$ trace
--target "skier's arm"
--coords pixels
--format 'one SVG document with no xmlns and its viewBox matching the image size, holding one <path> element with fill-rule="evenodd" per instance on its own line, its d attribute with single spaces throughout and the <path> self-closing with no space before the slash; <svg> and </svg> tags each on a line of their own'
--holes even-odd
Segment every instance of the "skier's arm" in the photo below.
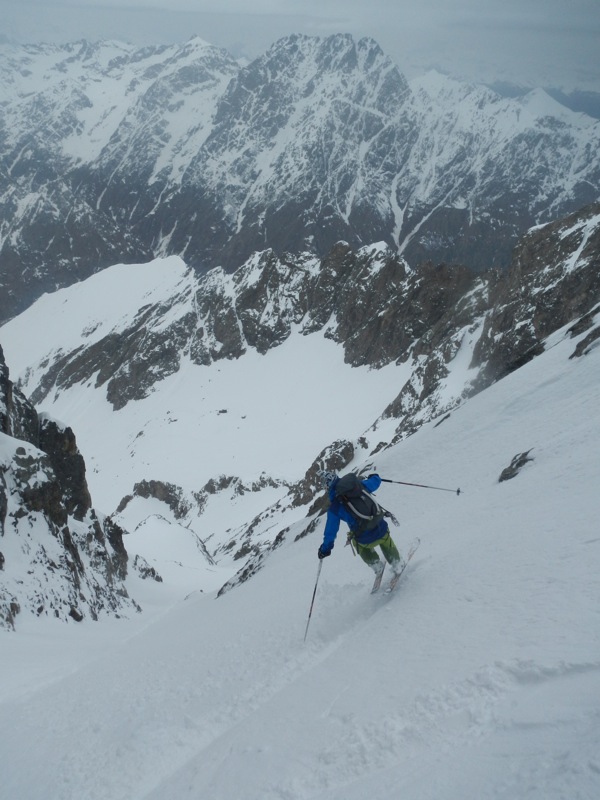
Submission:
<svg viewBox="0 0 600 800">
<path fill-rule="evenodd" d="M 363 485 L 368 492 L 374 492 L 381 486 L 382 480 L 378 474 L 371 474 L 366 480 L 362 481 Z"/>
<path fill-rule="evenodd" d="M 338 516 L 330 510 L 328 510 L 322 545 L 323 550 L 330 550 L 332 549 L 339 530 L 340 520 Z"/>
</svg>

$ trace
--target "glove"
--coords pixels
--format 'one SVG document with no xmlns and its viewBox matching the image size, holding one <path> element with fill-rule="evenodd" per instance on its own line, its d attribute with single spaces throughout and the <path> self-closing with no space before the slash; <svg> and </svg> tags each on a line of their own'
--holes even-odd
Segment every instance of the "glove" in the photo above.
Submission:
<svg viewBox="0 0 600 800">
<path fill-rule="evenodd" d="M 318 550 L 318 559 L 322 559 L 331 555 L 332 550 L 332 546 L 327 547 L 323 545 L 321 545 Z"/>
<path fill-rule="evenodd" d="M 372 473 L 368 475 L 368 478 L 379 477 L 379 474 L 377 473 Z"/>
</svg>

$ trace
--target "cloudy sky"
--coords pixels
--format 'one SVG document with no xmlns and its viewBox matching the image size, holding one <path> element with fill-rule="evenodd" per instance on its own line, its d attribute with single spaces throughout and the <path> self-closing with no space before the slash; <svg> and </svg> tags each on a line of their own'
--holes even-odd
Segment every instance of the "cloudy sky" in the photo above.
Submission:
<svg viewBox="0 0 600 800">
<path fill-rule="evenodd" d="M 67 0 L 0 0 L 0 35 L 23 42 L 116 38 L 139 43 L 182 41 L 195 34 L 230 51 L 233 55 L 252 58 L 263 53 L 276 38 L 295 32 L 321 36 L 341 32 L 374 37 L 408 77 L 433 67 L 465 79 L 483 82 L 506 81 L 528 85 L 600 91 L 600 0 L 249 0 Z"/>
</svg>

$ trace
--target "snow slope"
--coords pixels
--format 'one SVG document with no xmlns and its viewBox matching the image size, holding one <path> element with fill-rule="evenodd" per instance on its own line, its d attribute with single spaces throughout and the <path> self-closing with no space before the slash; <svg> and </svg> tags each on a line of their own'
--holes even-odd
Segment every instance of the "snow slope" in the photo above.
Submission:
<svg viewBox="0 0 600 800">
<path fill-rule="evenodd" d="M 405 800 L 517 800 L 595 800 L 600 794 L 600 541 L 597 522 L 600 346 L 580 358 L 568 359 L 577 344 L 562 331 L 553 336 L 545 353 L 454 411 L 441 425 L 430 424 L 377 458 L 376 467 L 386 477 L 462 489 L 460 494 L 388 485 L 381 488 L 381 498 L 402 520 L 394 538 L 403 550 L 416 534 L 423 542 L 395 595 L 370 597 L 368 569 L 339 543 L 323 567 L 307 642 L 302 640 L 317 569 L 316 552 L 322 528 L 293 544 L 294 530 L 254 578 L 216 600 L 212 593 L 194 593 L 183 599 L 174 586 L 140 588 L 154 604 L 141 618 L 76 627 L 24 619 L 17 634 L 3 634 L 0 667 L 0 796 L 22 800 L 198 800 L 357 800 L 401 797 Z M 497 482 L 515 454 L 529 450 L 531 459 L 513 480 Z"/>
</svg>

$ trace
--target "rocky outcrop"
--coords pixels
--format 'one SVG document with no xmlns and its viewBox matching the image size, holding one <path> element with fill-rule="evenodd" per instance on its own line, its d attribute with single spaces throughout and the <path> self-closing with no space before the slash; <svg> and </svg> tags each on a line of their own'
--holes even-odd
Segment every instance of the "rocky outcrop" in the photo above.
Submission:
<svg viewBox="0 0 600 800">
<path fill-rule="evenodd" d="M 63 427 L 53 420 L 45 416 L 40 416 L 39 433 L 39 449 L 47 454 L 51 467 L 55 474 L 61 489 L 62 501 L 68 516 L 72 516 L 81 522 L 92 509 L 92 502 L 85 475 L 85 462 L 77 447 L 75 435 L 70 427 Z"/>
<path fill-rule="evenodd" d="M 150 517 L 160 517 L 162 525 L 173 526 L 173 531 L 183 529 L 210 566 L 224 557 L 243 562 L 259 553 L 268 551 L 276 534 L 269 535 L 258 541 L 255 534 L 259 525 L 272 518 L 271 526 L 276 526 L 277 509 L 272 507 L 266 510 L 265 514 L 259 514 L 248 524 L 236 529 L 232 527 L 224 532 L 231 537 L 209 550 L 208 544 L 213 534 L 211 530 L 207 531 L 203 517 L 208 503 L 219 495 L 219 509 L 223 509 L 226 503 L 234 503 L 241 497 L 250 493 L 259 493 L 266 489 L 280 489 L 280 494 L 284 494 L 288 486 L 285 481 L 279 480 L 263 473 L 254 481 L 244 482 L 238 477 L 230 475 L 217 475 L 198 490 L 186 491 L 172 483 L 154 480 L 141 481 L 135 485 L 133 493 L 122 498 L 113 519 L 126 521 L 129 530 L 137 530 L 147 522 Z M 137 499 L 159 501 L 151 504 L 135 503 Z M 148 569 L 135 569 L 143 576 L 149 575 Z M 228 524 L 226 515 L 222 524 Z"/>
<path fill-rule="evenodd" d="M 322 450 L 306 472 L 303 479 L 294 485 L 290 491 L 291 507 L 305 506 L 313 502 L 316 488 L 319 484 L 317 473 L 321 470 L 327 470 L 339 473 L 358 455 L 359 449 L 354 443 L 346 440 L 338 440 Z M 325 507 L 327 501 L 326 497 L 319 495 L 316 501 L 316 505 L 312 505 L 309 511 L 310 514 Z"/>
<path fill-rule="evenodd" d="M 146 499 L 152 497 L 166 504 L 170 509 L 176 519 L 182 519 L 190 512 L 190 504 L 185 498 L 182 489 L 171 483 L 153 480 L 149 481 L 145 480 L 135 484 L 133 491 L 133 496 L 141 497 Z M 132 496 L 129 496 L 121 501 L 117 509 L 117 513 L 121 513 L 126 507 Z"/>
<path fill-rule="evenodd" d="M 598 303 L 600 296 L 600 204 L 596 203 L 586 207 L 578 213 L 532 231 L 521 240 L 515 250 L 509 271 L 497 282 L 490 294 L 490 307 L 481 336 L 474 351 L 473 362 L 480 372 L 475 386 L 482 388 L 526 363 L 543 350 L 543 340 L 556 330 L 576 320 L 582 320 L 579 325 L 592 325 L 592 318 L 589 313 Z"/>
<path fill-rule="evenodd" d="M 39 417 L 25 397 L 13 386 L 0 350 L 0 548 L 2 555 L 0 570 L 0 627 L 14 628 L 18 613 L 26 613 L 80 621 L 86 618 L 97 619 L 103 614 L 119 615 L 140 609 L 128 595 L 124 582 L 127 576 L 127 554 L 123 546 L 123 530 L 112 521 L 98 515 L 93 509 L 85 475 L 85 465 L 72 430 L 47 417 Z"/>
<path fill-rule="evenodd" d="M 18 388 L 10 381 L 8 368 L 5 362 L 2 348 L 0 345 L 0 432 L 19 439 L 23 439 L 35 445 L 39 444 L 39 427 L 37 415 L 33 407 Z"/>
<path fill-rule="evenodd" d="M 600 322 L 597 321 L 600 314 L 600 305 L 593 308 L 589 313 L 584 315 L 570 331 L 571 335 L 578 335 L 583 331 L 589 331 L 587 334 L 577 345 L 570 358 L 580 357 L 587 354 L 593 346 L 598 346 L 597 344 L 600 339 Z"/>
<path fill-rule="evenodd" d="M 429 318 L 430 326 L 410 351 L 413 364 L 410 377 L 397 397 L 384 412 L 384 417 L 394 417 L 400 421 L 393 442 L 415 431 L 423 421 L 444 413 L 526 363 L 544 350 L 544 342 L 553 333 L 573 321 L 573 333 L 587 326 L 593 328 L 588 337 L 590 345 L 598 335 L 593 312 L 600 297 L 600 204 L 593 204 L 562 220 L 534 229 L 523 238 L 515 249 L 510 267 L 507 271 L 491 271 L 474 279 L 467 276 L 455 279 L 463 284 L 447 295 L 448 303 L 434 304 L 436 315 Z M 441 403 L 437 393 L 449 374 L 453 361 L 466 345 L 470 350 L 469 377 L 454 394 L 448 395 Z M 423 285 L 427 297 L 438 294 L 434 280 Z M 584 351 L 587 345 L 582 342 L 576 355 Z"/>
<path fill-rule="evenodd" d="M 498 479 L 499 482 L 503 482 L 515 478 L 519 473 L 525 464 L 534 460 L 529 454 L 532 450 L 528 450 L 514 456 L 509 466 L 502 471 Z"/>
</svg>

